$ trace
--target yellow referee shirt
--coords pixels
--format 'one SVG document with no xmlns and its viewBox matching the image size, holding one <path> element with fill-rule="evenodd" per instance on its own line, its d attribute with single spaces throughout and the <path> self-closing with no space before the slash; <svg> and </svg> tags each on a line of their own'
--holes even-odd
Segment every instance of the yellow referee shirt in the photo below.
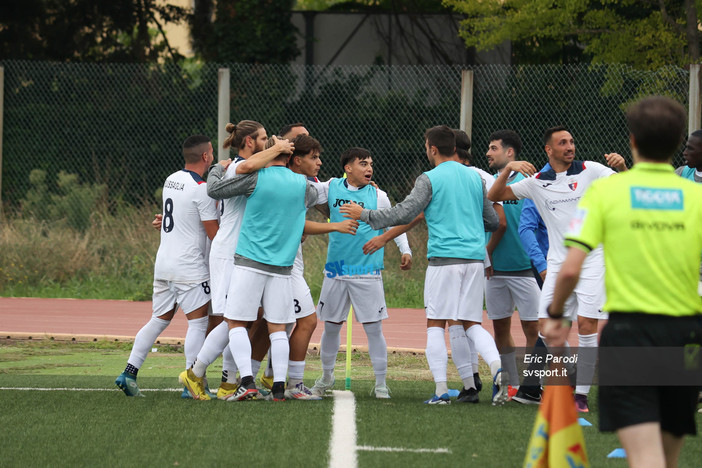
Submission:
<svg viewBox="0 0 702 468">
<path fill-rule="evenodd" d="M 601 243 L 604 247 L 607 300 L 604 309 L 610 312 L 639 312 L 675 316 L 687 316 L 702 313 L 702 300 L 697 292 L 702 244 L 702 186 L 676 175 L 671 165 L 663 163 L 638 163 L 629 171 L 595 181 L 581 199 L 565 240 L 566 246 L 579 248 L 589 252 Z"/>
</svg>

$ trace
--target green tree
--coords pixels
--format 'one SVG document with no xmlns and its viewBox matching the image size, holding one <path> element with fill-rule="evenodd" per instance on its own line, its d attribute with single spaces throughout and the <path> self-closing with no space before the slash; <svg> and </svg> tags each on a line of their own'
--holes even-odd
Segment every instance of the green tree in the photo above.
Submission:
<svg viewBox="0 0 702 468">
<path fill-rule="evenodd" d="M 443 0 L 445 5 L 466 16 L 462 22 L 460 34 L 468 46 L 473 46 L 480 50 L 490 49 L 506 40 L 510 40 L 520 48 L 536 48 L 561 44 L 567 47 L 581 49 L 586 59 L 594 63 L 624 63 L 639 69 L 657 69 L 666 65 L 682 66 L 700 61 L 699 13 L 702 3 L 698 0 L 673 1 L 669 0 L 488 0 L 481 1 L 465 0 Z M 551 56 L 552 61 L 562 61 L 560 56 Z"/>
<path fill-rule="evenodd" d="M 191 22 L 191 34 L 194 47 L 197 53 L 207 61 L 259 64 L 264 63 L 287 63 L 294 59 L 299 53 L 296 43 L 296 29 L 291 22 L 291 11 L 294 0 L 217 0 L 213 5 L 213 0 L 196 0 L 194 13 Z M 214 11 L 214 20 L 211 19 Z"/>
<path fill-rule="evenodd" d="M 157 0 L 115 0 L 100 2 L 89 0 L 7 0 L 0 3 L 0 56 L 4 59 L 25 59 L 70 62 L 150 62 L 165 57 L 177 60 L 181 58 L 169 45 L 164 32 L 164 24 L 181 22 L 188 17 L 189 11 Z"/>
</svg>

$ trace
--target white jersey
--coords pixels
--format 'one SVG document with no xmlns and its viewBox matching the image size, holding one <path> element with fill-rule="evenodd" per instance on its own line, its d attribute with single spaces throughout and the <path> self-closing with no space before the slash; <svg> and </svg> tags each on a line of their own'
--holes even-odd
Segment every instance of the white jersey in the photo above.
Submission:
<svg viewBox="0 0 702 468">
<path fill-rule="evenodd" d="M 302 277 L 304 273 L 304 265 L 302 247 L 302 243 L 300 243 L 294 262 L 291 273 L 292 276 L 297 276 Z"/>
<path fill-rule="evenodd" d="M 467 166 L 469 167 L 477 172 L 481 177 L 485 184 L 486 191 L 489 191 L 495 182 L 495 177 L 487 172 L 477 167 L 473 166 Z M 503 206 L 503 202 L 493 202 L 498 204 Z"/>
<path fill-rule="evenodd" d="M 212 258 L 229 259 L 233 259 L 238 239 L 247 199 L 246 196 L 241 195 L 228 198 L 230 199 L 220 200 L 220 207 L 221 218 L 218 232 L 213 240 L 210 254 Z M 236 167 L 246 159 L 237 157 L 226 170 L 223 180 L 232 179 L 236 174 Z"/>
<path fill-rule="evenodd" d="M 166 179 L 163 189 L 163 216 L 160 243 L 156 258 L 154 276 L 155 280 L 163 280 L 181 283 L 190 283 L 208 281 L 209 275 L 206 252 L 208 240 L 202 221 L 217 220 L 218 216 L 215 201 L 208 196 L 206 182 L 197 174 L 190 171 L 182 170 L 172 174 Z"/>
<path fill-rule="evenodd" d="M 592 161 L 574 161 L 566 172 L 556 173 L 552 169 L 538 173 L 533 177 L 526 178 L 509 186 L 518 199 L 527 198 L 532 199 L 547 228 L 548 233 L 549 247 L 547 258 L 549 271 L 560 266 L 565 259 L 567 250 L 563 243 L 566 233 L 579 201 L 587 189 L 594 180 L 614 174 L 613 170 L 599 163 Z M 602 248 L 598 247 L 590 253 L 583 264 L 583 268 L 590 266 L 603 268 L 604 264 Z"/>
</svg>

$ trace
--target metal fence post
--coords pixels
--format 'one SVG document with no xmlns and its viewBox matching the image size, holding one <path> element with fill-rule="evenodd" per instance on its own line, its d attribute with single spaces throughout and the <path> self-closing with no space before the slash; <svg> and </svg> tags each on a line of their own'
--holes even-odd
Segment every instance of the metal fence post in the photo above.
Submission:
<svg viewBox="0 0 702 468">
<path fill-rule="evenodd" d="M 466 133 L 472 141 L 472 125 L 473 103 L 473 85 L 474 75 L 472 70 L 463 70 L 461 80 L 461 98 L 460 121 L 460 129 L 466 132 Z"/>
<path fill-rule="evenodd" d="M 702 108 L 702 103 L 700 99 L 700 64 L 690 64 L 689 85 L 689 101 L 688 134 L 691 134 L 692 132 L 701 128 Z"/>
<path fill-rule="evenodd" d="M 218 148 L 217 155 L 219 161 L 228 159 L 230 151 L 222 147 L 223 143 L 227 136 L 225 128 L 230 121 L 230 68 L 220 68 L 218 71 Z"/>
</svg>

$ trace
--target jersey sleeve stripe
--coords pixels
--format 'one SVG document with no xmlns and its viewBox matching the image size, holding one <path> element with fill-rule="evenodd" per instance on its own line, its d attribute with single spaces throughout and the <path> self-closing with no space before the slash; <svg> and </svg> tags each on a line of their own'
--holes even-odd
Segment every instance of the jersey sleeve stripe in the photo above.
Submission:
<svg viewBox="0 0 702 468">
<path fill-rule="evenodd" d="M 595 249 L 591 246 L 581 241 L 575 239 L 569 238 L 565 238 L 564 243 L 565 247 L 574 247 L 584 251 L 588 253 Z"/>
</svg>

